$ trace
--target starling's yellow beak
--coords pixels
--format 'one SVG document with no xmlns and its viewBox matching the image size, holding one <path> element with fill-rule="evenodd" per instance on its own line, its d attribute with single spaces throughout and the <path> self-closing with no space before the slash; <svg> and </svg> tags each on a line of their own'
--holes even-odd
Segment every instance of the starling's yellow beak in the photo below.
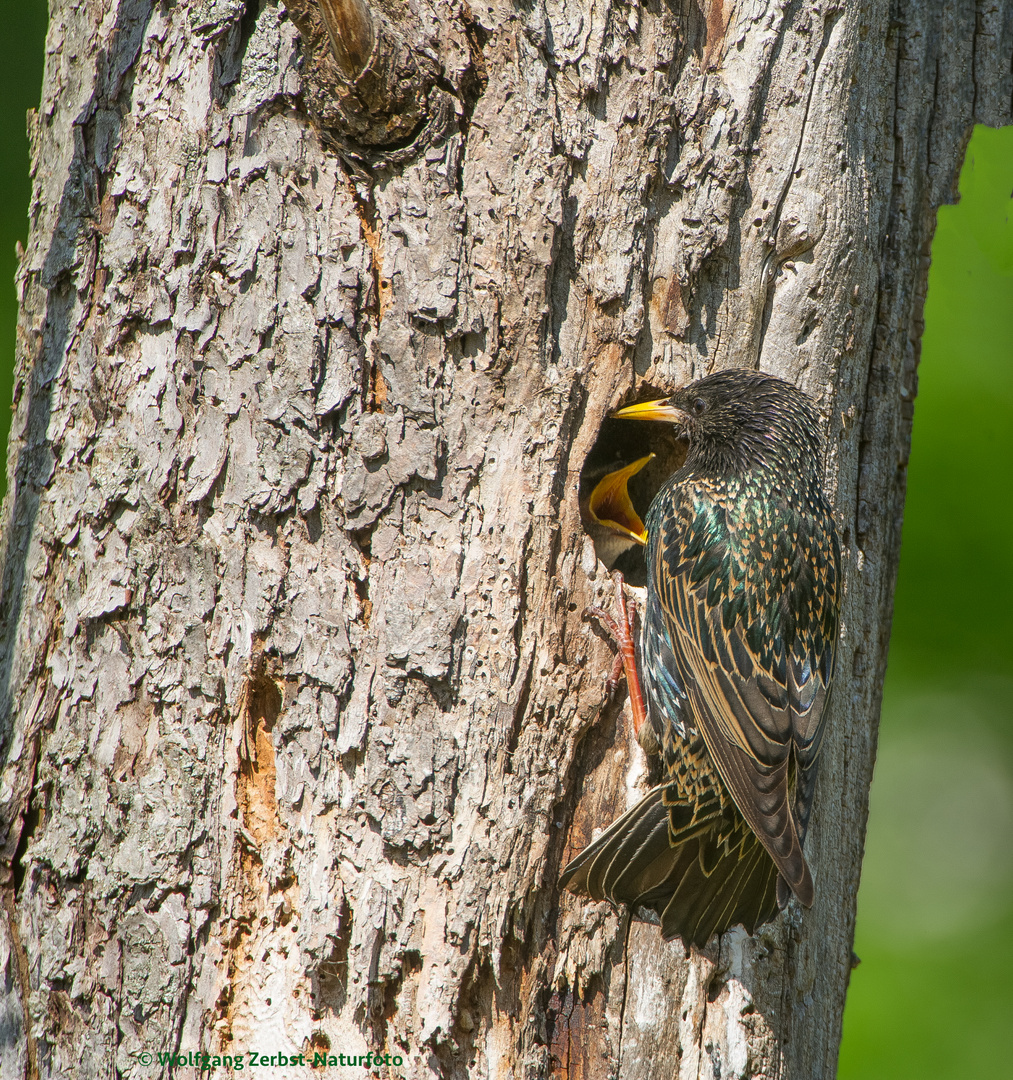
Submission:
<svg viewBox="0 0 1013 1080">
<path fill-rule="evenodd" d="M 630 538 L 642 545 L 647 544 L 647 532 L 629 497 L 627 486 L 629 479 L 641 470 L 656 455 L 652 453 L 621 469 L 608 474 L 595 486 L 588 500 L 587 510 L 594 520 L 605 527 Z"/>
<path fill-rule="evenodd" d="M 610 414 L 615 418 L 649 420 L 665 422 L 675 424 L 684 424 L 689 418 L 689 414 L 671 405 L 668 398 L 643 402 L 622 408 Z"/>
</svg>

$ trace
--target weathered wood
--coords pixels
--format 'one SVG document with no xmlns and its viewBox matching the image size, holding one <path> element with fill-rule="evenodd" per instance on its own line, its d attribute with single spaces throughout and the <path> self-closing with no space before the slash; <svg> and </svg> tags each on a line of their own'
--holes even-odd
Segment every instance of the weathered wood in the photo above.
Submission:
<svg viewBox="0 0 1013 1080">
<path fill-rule="evenodd" d="M 359 154 L 314 80 L 330 52 L 319 18 L 312 43 L 274 1 L 53 0 L 42 105 L 31 123 L 34 175 L 30 241 L 18 275 L 22 311 L 4 529 L 0 682 L 0 839 L 2 867 L 0 1078 L 168 1074 L 138 1055 L 170 1051 L 398 1054 L 400 1076 L 760 1077 L 834 1076 L 898 548 L 928 256 L 936 206 L 949 199 L 971 123 L 1010 123 L 1013 12 L 1007 2 L 640 2 L 561 0 L 375 6 L 436 64 L 441 123 L 416 124 L 397 153 Z M 577 483 L 604 416 L 637 377 L 667 387 L 720 366 L 756 364 L 800 383 L 818 402 L 827 425 L 827 474 L 845 547 L 846 594 L 839 671 L 807 853 L 816 875 L 817 905 L 688 957 L 649 925 L 557 893 L 561 863 L 623 808 L 642 769 L 619 708 L 598 711 L 610 648 L 579 614 L 610 585 L 580 524 Z"/>
<path fill-rule="evenodd" d="M 389 164 L 414 156 L 418 150 L 445 138 L 455 113 L 455 98 L 440 86 L 439 45 L 433 26 L 412 17 L 407 9 L 398 7 L 389 15 L 373 0 L 290 0 L 285 9 L 300 33 L 302 79 L 300 89 L 301 102 L 325 139 L 364 160 Z"/>
</svg>

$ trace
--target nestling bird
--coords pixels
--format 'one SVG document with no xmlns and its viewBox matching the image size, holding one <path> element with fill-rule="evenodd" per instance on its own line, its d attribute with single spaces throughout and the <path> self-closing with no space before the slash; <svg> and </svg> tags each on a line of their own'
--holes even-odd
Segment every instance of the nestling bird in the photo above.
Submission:
<svg viewBox="0 0 1013 1080">
<path fill-rule="evenodd" d="M 630 624 L 622 604 L 619 631 L 637 734 L 660 748 L 664 780 L 565 867 L 560 883 L 577 894 L 656 910 L 664 936 L 703 946 L 711 935 L 741 922 L 750 933 L 785 906 L 791 892 L 807 907 L 814 901 L 814 885 L 802 848 L 812 805 L 817 762 L 837 649 L 840 599 L 840 544 L 821 482 L 822 460 L 817 413 L 809 399 L 790 383 L 760 372 L 727 369 L 690 384 L 669 397 L 620 409 L 614 416 L 654 420 L 682 426 L 690 442 L 686 460 L 657 493 L 646 515 L 648 590 L 638 651 L 644 706 L 639 708 Z M 639 733 L 645 709 L 650 731 Z"/>
<path fill-rule="evenodd" d="M 608 472 L 599 479 L 586 500 L 582 500 L 580 505 L 582 524 L 594 541 L 599 555 L 607 564 L 615 561 L 615 556 L 628 546 L 646 544 L 646 530 L 630 499 L 627 486 L 630 478 L 642 470 L 656 455 L 649 454 L 619 469 Z"/>
</svg>

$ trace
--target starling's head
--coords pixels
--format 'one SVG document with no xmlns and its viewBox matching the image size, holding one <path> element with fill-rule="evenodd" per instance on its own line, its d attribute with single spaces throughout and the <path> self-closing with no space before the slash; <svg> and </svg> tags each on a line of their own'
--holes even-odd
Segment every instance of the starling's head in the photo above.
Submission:
<svg viewBox="0 0 1013 1080">
<path fill-rule="evenodd" d="M 758 465 L 779 463 L 807 472 L 819 466 L 819 428 L 816 412 L 807 396 L 790 383 L 766 373 L 729 368 L 688 384 L 667 398 L 640 403 L 616 411 L 615 417 L 654 420 L 676 424 L 684 430 L 690 445 L 685 467 L 698 471 L 735 472 Z"/>
</svg>

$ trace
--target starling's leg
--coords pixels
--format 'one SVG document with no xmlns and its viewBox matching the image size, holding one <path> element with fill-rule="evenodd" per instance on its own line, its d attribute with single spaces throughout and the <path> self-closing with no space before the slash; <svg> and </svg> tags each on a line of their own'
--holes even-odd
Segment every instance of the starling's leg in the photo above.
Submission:
<svg viewBox="0 0 1013 1080">
<path fill-rule="evenodd" d="M 608 631 L 616 643 L 618 651 L 612 670 L 606 684 L 606 692 L 609 697 L 614 692 L 621 670 L 625 672 L 633 717 L 634 735 L 639 739 L 640 731 L 646 718 L 646 711 L 637 670 L 633 637 L 634 628 L 635 608 L 631 602 L 628 609 L 623 587 L 623 578 L 621 572 L 613 571 L 617 607 L 619 618 L 615 618 L 603 609 L 595 607 L 585 609 L 584 616 L 594 616 Z"/>
</svg>

